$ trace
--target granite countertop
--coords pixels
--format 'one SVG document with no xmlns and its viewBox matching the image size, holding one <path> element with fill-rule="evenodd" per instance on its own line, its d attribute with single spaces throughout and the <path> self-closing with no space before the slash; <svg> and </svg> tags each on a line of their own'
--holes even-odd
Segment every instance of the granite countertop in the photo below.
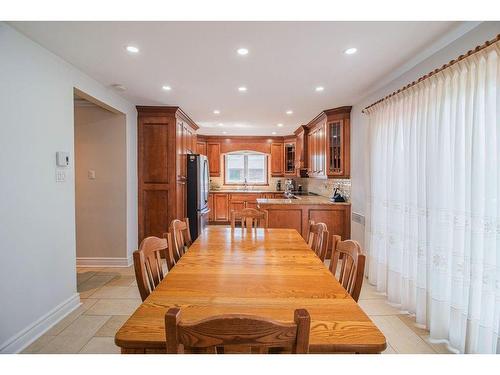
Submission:
<svg viewBox="0 0 500 375">
<path fill-rule="evenodd" d="M 350 202 L 333 202 L 328 198 L 319 195 L 317 196 L 296 196 L 296 199 L 267 199 L 261 198 L 257 199 L 257 203 L 259 206 L 262 205 L 314 205 L 350 205 Z"/>
<path fill-rule="evenodd" d="M 208 192 L 210 193 L 260 193 L 284 193 L 284 191 L 271 190 L 253 189 L 244 190 L 242 189 L 213 189 Z"/>
</svg>

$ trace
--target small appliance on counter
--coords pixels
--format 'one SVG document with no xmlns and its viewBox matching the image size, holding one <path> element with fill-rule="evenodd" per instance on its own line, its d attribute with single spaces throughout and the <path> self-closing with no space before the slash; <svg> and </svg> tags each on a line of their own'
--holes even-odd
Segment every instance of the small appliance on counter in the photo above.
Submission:
<svg viewBox="0 0 500 375">
<path fill-rule="evenodd" d="M 287 179 L 285 182 L 285 191 L 284 196 L 288 198 L 293 195 L 292 192 L 293 190 L 294 192 L 294 181 L 290 179 Z"/>
<path fill-rule="evenodd" d="M 336 202 L 346 202 L 345 198 L 340 194 L 338 186 L 337 188 L 335 188 L 333 195 L 330 199 L 331 201 Z"/>
<path fill-rule="evenodd" d="M 276 191 L 281 191 L 282 187 L 281 186 L 281 180 L 278 180 L 276 184 Z"/>
</svg>

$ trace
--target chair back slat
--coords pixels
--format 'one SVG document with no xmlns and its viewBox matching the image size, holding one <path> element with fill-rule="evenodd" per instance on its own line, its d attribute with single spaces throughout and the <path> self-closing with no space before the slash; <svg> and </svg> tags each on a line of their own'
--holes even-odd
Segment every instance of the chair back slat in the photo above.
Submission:
<svg viewBox="0 0 500 375">
<path fill-rule="evenodd" d="M 358 301 L 364 277 L 365 256 L 358 242 L 352 240 L 340 241 L 340 239 L 334 235 L 332 239 L 334 245 L 332 250 L 332 254 L 330 266 L 330 270 L 334 276 L 338 278 L 338 280 L 355 301 Z M 337 273 L 339 265 L 341 271 Z"/>
<path fill-rule="evenodd" d="M 201 352 L 216 353 L 218 348 L 230 346 L 257 348 L 259 353 L 267 353 L 268 349 L 274 347 L 278 348 L 287 347 L 291 348 L 292 353 L 307 353 L 309 345 L 310 317 L 307 311 L 303 309 L 294 310 L 294 323 L 280 323 L 265 318 L 248 315 L 231 314 L 212 317 L 190 324 L 186 324 L 181 321 L 181 312 L 179 308 L 170 308 L 165 315 L 165 322 L 167 342 L 167 353 Z"/>
<path fill-rule="evenodd" d="M 174 248 L 173 249 L 173 253 L 174 261 L 177 262 L 185 253 L 192 243 L 189 225 L 189 219 L 185 217 L 184 221 L 177 219 L 175 219 L 171 222 L 169 230 L 171 234 Z"/>
<path fill-rule="evenodd" d="M 328 241 L 329 233 L 326 224 L 322 223 L 316 223 L 310 219 L 309 224 L 309 231 L 307 239 L 307 242 L 309 246 L 316 254 L 323 262 L 326 256 L 328 245 Z"/>
<path fill-rule="evenodd" d="M 166 258 L 169 250 L 171 247 L 171 239 L 169 234 L 167 238 L 149 237 L 145 238 L 141 243 L 139 249 L 133 253 L 134 267 L 135 274 L 138 287 L 143 302 L 147 297 L 158 285 L 165 276 L 162 263 L 162 256 Z M 167 268 L 170 269 L 167 261 Z"/>
<path fill-rule="evenodd" d="M 251 229 L 260 227 L 267 228 L 268 224 L 267 211 L 262 211 L 252 208 L 245 208 L 239 211 L 231 210 L 231 227 L 233 230 L 236 226 L 236 223 L 239 222 L 242 228 Z"/>
</svg>

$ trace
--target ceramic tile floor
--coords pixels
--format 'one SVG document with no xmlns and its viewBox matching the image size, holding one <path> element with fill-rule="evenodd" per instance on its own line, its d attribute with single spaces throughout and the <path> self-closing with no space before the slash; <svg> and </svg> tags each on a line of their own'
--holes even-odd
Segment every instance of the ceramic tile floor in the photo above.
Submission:
<svg viewBox="0 0 500 375">
<path fill-rule="evenodd" d="M 77 268 L 77 283 L 82 305 L 58 323 L 22 352 L 27 353 L 120 353 L 119 349 L 114 343 L 114 335 L 119 328 L 141 303 L 140 297 L 135 280 L 133 267 L 123 268 L 86 268 Z M 417 354 L 422 353 L 449 353 L 444 344 L 433 344 L 428 341 L 428 332 L 416 326 L 414 318 L 407 314 L 403 314 L 385 301 L 385 296 L 380 294 L 365 280 L 360 297 L 359 304 L 386 336 L 388 343 L 388 347 L 384 353 L 390 354 L 397 353 Z"/>
</svg>

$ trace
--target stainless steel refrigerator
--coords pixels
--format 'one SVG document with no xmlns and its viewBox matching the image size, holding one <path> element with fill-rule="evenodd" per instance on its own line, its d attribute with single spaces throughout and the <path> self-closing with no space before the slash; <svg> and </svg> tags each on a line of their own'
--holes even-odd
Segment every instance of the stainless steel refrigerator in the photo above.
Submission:
<svg viewBox="0 0 500 375">
<path fill-rule="evenodd" d="M 187 215 L 189 219 L 191 236 L 194 241 L 208 224 L 208 216 L 209 210 L 208 206 L 209 184 L 209 166 L 207 157 L 205 155 L 191 154 L 187 156 Z"/>
</svg>

